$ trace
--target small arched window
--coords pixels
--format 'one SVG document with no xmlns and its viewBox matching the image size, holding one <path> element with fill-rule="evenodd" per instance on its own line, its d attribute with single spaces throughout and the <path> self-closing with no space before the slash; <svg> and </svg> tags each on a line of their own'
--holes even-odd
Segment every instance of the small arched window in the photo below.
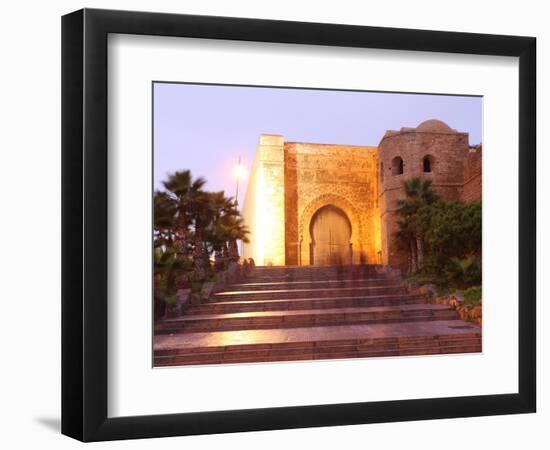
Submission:
<svg viewBox="0 0 550 450">
<path fill-rule="evenodd" d="M 426 173 L 431 173 L 433 170 L 433 157 L 429 156 L 431 155 L 425 155 L 423 159 L 423 172 Z"/>
<path fill-rule="evenodd" d="M 404 173 L 404 165 L 403 161 L 401 157 L 395 157 L 392 161 L 392 175 L 399 175 Z"/>
</svg>

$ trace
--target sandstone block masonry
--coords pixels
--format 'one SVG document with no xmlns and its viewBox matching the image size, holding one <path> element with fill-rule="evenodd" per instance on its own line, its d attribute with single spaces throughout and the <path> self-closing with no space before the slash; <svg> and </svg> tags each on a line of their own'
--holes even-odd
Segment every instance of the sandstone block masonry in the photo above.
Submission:
<svg viewBox="0 0 550 450">
<path fill-rule="evenodd" d="M 414 128 L 402 128 L 398 131 L 387 131 L 378 146 L 378 152 L 380 171 L 380 213 L 382 233 L 382 261 L 390 266 L 405 268 L 407 264 L 406 254 L 398 248 L 393 237 L 398 228 L 398 217 L 396 212 L 399 200 L 406 197 L 403 185 L 404 181 L 414 177 L 432 180 L 432 185 L 442 198 L 449 201 L 473 201 L 481 198 L 481 146 L 470 148 L 468 133 L 458 132 L 439 120 L 429 120 Z"/>
<path fill-rule="evenodd" d="M 350 224 L 349 249 L 351 262 L 359 263 L 361 259 L 375 261 L 377 252 L 381 249 L 376 245 L 379 241 L 379 222 L 376 148 L 338 145 L 331 145 L 300 143 L 286 143 L 285 148 L 285 260 L 288 265 L 308 265 L 314 263 L 314 237 L 311 229 L 315 214 L 324 207 L 334 206 L 344 213 Z"/>
<path fill-rule="evenodd" d="M 300 265 L 325 264 L 332 260 L 325 255 L 335 253 L 343 263 L 378 263 L 401 267 L 406 267 L 406 255 L 398 249 L 393 236 L 397 228 L 397 201 L 405 196 L 403 182 L 415 176 L 431 179 L 434 187 L 444 200 L 473 201 L 481 199 L 481 184 L 482 152 L 481 145 L 470 147 L 467 133 L 455 131 L 439 120 L 429 120 L 414 128 L 403 128 L 386 132 L 378 147 L 286 142 L 283 136 L 261 134 L 248 185 L 243 211 L 245 221 L 251 231 L 250 243 L 243 245 L 243 257 L 254 259 L 257 265 Z"/>
</svg>

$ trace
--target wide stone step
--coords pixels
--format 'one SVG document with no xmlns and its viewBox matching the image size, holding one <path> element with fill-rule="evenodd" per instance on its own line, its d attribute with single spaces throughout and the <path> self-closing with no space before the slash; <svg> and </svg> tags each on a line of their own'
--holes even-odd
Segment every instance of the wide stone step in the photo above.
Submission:
<svg viewBox="0 0 550 450">
<path fill-rule="evenodd" d="M 186 311 L 186 315 L 205 314 L 221 314 L 243 312 L 257 312 L 283 310 L 307 310 L 328 308 L 390 306 L 425 303 L 425 297 L 415 294 L 397 294 L 395 295 L 354 295 L 334 297 L 312 297 L 261 299 L 242 300 L 214 301 L 192 307 Z"/>
<path fill-rule="evenodd" d="M 257 352 L 262 352 L 276 350 L 289 352 L 293 350 L 315 349 L 338 349 L 354 347 L 362 349 L 376 349 L 380 350 L 397 349 L 407 349 L 422 346 L 426 348 L 441 346 L 455 346 L 465 344 L 481 343 L 481 334 L 476 331 L 471 331 L 475 326 L 469 326 L 470 331 L 458 334 L 442 335 L 434 335 L 403 337 L 395 337 L 387 338 L 383 337 L 309 341 L 296 341 L 290 340 L 268 343 L 262 343 L 219 345 L 200 347 L 163 348 L 155 349 L 155 357 L 181 356 L 192 354 L 218 353 L 222 352 L 228 355 L 246 352 L 250 354 Z M 301 330 L 288 330 L 285 335 L 291 332 L 302 334 Z M 270 333 L 277 330 L 260 330 Z M 166 339 L 174 339 L 174 337 L 167 337 Z"/>
<path fill-rule="evenodd" d="M 276 272 L 299 273 L 309 272 L 313 273 L 331 271 L 336 271 L 341 272 L 345 271 L 350 272 L 359 272 L 380 270 L 381 265 L 371 264 L 353 264 L 351 265 L 315 265 L 293 266 L 256 266 L 251 270 L 254 272 L 261 272 L 278 273 Z"/>
<path fill-rule="evenodd" d="M 276 361 L 393 356 L 424 355 L 481 352 L 481 336 L 479 327 L 459 320 L 446 321 L 416 322 L 404 324 L 347 325 L 343 326 L 266 330 L 234 331 L 182 334 L 171 336 L 159 336 L 155 338 L 154 363 L 158 366 Z"/>
<path fill-rule="evenodd" d="M 382 277 L 378 274 L 375 274 L 363 276 L 358 276 L 344 275 L 338 276 L 332 273 L 326 273 L 328 274 L 310 275 L 302 275 L 298 276 L 292 275 L 280 275 L 250 276 L 246 278 L 248 282 L 262 283 L 277 282 L 285 282 L 308 281 L 331 280 L 347 281 L 348 280 L 364 280 L 385 278 L 387 277 Z"/>
<path fill-rule="evenodd" d="M 354 265 L 352 266 L 311 266 L 289 267 L 258 267 L 252 270 L 248 277 L 250 281 L 264 282 L 275 281 L 324 280 L 322 279 L 351 279 L 381 277 L 378 266 L 368 266 Z"/>
<path fill-rule="evenodd" d="M 364 279 L 334 280 L 313 280 L 291 281 L 277 281 L 255 282 L 249 281 L 228 286 L 226 290 L 230 292 L 237 291 L 260 291 L 278 289 L 284 289 L 288 290 L 295 289 L 309 289 L 332 288 L 370 287 L 390 286 L 396 284 L 395 280 L 391 280 L 384 277 Z"/>
<path fill-rule="evenodd" d="M 302 327 L 370 323 L 389 323 L 438 320 L 451 320 L 459 318 L 456 311 L 448 306 L 440 305 L 413 304 L 395 307 L 368 307 L 286 311 L 279 311 L 202 315 L 192 315 L 177 319 L 170 319 L 155 325 L 155 334 L 167 334 L 181 332 L 244 330 L 278 328 L 297 328 Z"/>
<path fill-rule="evenodd" d="M 409 348 L 385 349 L 359 349 L 353 346 L 337 348 L 328 348 L 317 350 L 309 350 L 295 349 L 291 351 L 281 350 L 258 352 L 251 354 L 244 353 L 237 354 L 211 353 L 196 355 L 192 354 L 179 356 L 155 357 L 155 367 L 214 364 L 229 364 L 312 360 L 344 359 L 357 358 L 403 356 L 422 356 L 442 354 L 452 354 L 475 353 L 481 352 L 481 344 L 476 340 L 475 342 L 444 346 L 427 347 L 417 346 Z"/>
<path fill-rule="evenodd" d="M 277 289 L 251 290 L 226 291 L 215 294 L 211 297 L 211 301 L 216 302 L 220 301 L 249 300 L 263 300 L 295 298 L 318 298 L 331 297 L 354 296 L 393 295 L 403 294 L 407 292 L 402 285 L 396 284 L 384 286 L 363 286 L 341 287 Z"/>
</svg>

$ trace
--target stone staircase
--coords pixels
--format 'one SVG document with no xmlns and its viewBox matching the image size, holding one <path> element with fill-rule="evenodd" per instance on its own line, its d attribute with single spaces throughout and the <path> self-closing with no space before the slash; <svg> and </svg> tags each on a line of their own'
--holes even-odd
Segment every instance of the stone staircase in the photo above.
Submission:
<svg viewBox="0 0 550 450">
<path fill-rule="evenodd" d="M 165 320 L 155 324 L 154 366 L 324 359 L 382 356 L 397 356 L 481 352 L 481 330 L 478 326 L 459 320 L 456 312 L 450 306 L 429 304 L 424 296 L 408 292 L 400 282 L 389 278 L 374 265 L 354 265 L 355 266 L 256 267 L 244 282 L 229 286 L 227 290 L 213 295 L 206 304 L 191 306 L 183 317 Z"/>
</svg>

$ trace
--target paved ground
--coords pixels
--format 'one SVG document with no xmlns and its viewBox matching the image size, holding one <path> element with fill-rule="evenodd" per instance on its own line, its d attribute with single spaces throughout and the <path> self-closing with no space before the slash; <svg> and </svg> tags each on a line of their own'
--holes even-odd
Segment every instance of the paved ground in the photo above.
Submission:
<svg viewBox="0 0 550 450">
<path fill-rule="evenodd" d="M 155 323 L 154 352 L 155 366 L 164 366 L 320 359 L 337 359 L 383 356 L 400 356 L 481 352 L 481 327 L 460 320 L 455 310 L 448 305 L 432 305 L 421 293 L 409 291 L 399 280 L 389 277 L 377 266 L 361 266 L 319 267 L 257 267 L 245 281 L 227 287 L 226 291 L 214 294 L 207 302 L 189 307 L 184 316 Z"/>
<path fill-rule="evenodd" d="M 176 349 L 182 349 L 198 347 L 213 347 L 254 344 L 272 344 L 311 341 L 322 341 L 395 337 L 437 335 L 456 335 L 481 331 L 479 326 L 458 320 L 451 321 L 436 321 L 388 324 L 329 326 L 283 329 L 227 331 L 179 334 L 155 337 L 154 344 L 155 350 Z"/>
<path fill-rule="evenodd" d="M 319 310 L 290 310 L 286 311 L 269 311 L 247 312 L 220 314 L 189 315 L 178 318 L 167 319 L 165 323 L 173 323 L 190 322 L 198 320 L 209 319 L 242 318 L 281 316 L 293 316 L 310 314 L 319 312 Z M 354 315 L 352 314 L 365 312 L 374 313 L 382 313 L 398 310 L 412 312 L 416 310 L 430 310 L 435 311 L 439 310 L 443 311 L 448 310 L 448 306 L 444 305 L 432 304 L 428 305 L 422 304 L 413 304 L 409 305 L 402 305 L 398 307 L 392 307 L 386 306 L 359 308 L 361 307 L 337 308 L 326 308 L 321 311 L 326 314 L 337 314 Z"/>
</svg>

